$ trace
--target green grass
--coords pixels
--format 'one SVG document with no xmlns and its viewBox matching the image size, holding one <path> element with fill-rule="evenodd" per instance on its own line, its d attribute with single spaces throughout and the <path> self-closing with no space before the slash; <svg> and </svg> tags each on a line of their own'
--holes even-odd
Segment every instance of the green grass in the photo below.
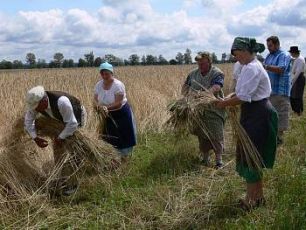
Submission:
<svg viewBox="0 0 306 230">
<path fill-rule="evenodd" d="M 264 190 L 268 204 L 247 214 L 235 207 L 235 202 L 244 192 L 244 181 L 235 173 L 234 144 L 227 143 L 227 150 L 224 156 L 225 168 L 216 170 L 202 166 L 199 162 L 197 140 L 192 135 L 178 139 L 172 134 L 149 134 L 139 137 L 139 142 L 129 163 L 123 166 L 115 173 L 108 178 L 95 177 L 84 179 L 76 196 L 49 201 L 43 199 L 27 205 L 19 205 L 6 216 L 2 215 L 0 228 L 70 229 L 206 229 L 306 229 L 306 118 L 294 118 L 291 122 L 291 128 L 285 136 L 285 143 L 278 149 L 277 158 L 274 169 L 264 172 Z"/>
</svg>

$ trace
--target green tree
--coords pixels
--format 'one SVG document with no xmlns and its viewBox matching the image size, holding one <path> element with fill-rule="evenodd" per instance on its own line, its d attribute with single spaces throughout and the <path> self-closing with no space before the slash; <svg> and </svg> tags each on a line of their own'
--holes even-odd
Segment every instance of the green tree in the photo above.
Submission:
<svg viewBox="0 0 306 230">
<path fill-rule="evenodd" d="M 139 65 L 139 61 L 140 59 L 138 55 L 136 54 L 132 54 L 131 56 L 130 54 L 129 60 L 128 60 L 130 65 Z"/>
<path fill-rule="evenodd" d="M 36 63 L 36 57 L 34 53 L 27 53 L 26 56 L 26 62 L 30 67 L 34 67 L 34 66 Z"/>
<path fill-rule="evenodd" d="M 103 61 L 104 60 L 100 57 L 97 57 L 94 61 L 94 65 L 95 67 L 99 67 L 100 65 Z"/>
<path fill-rule="evenodd" d="M 56 52 L 58 53 L 55 53 L 53 57 L 54 61 L 54 62 L 58 68 L 61 67 L 62 61 L 63 63 L 64 55 L 62 53 Z"/>
<path fill-rule="evenodd" d="M 231 54 L 229 56 L 228 62 L 232 63 L 236 62 L 236 61 L 235 57 Z"/>
<path fill-rule="evenodd" d="M 48 65 L 45 60 L 46 59 L 38 59 L 36 66 L 36 68 L 47 68 L 48 66 Z"/>
<path fill-rule="evenodd" d="M 161 55 L 159 55 L 158 60 L 158 64 L 162 65 L 166 65 L 169 64 L 167 60 Z"/>
<path fill-rule="evenodd" d="M 68 62 L 70 68 L 75 66 L 74 60 L 73 59 L 69 59 Z"/>
<path fill-rule="evenodd" d="M 184 62 L 184 55 L 180 52 L 178 52 L 175 58 L 177 60 L 177 64 L 183 64 Z"/>
<path fill-rule="evenodd" d="M 141 65 L 146 65 L 146 58 L 144 54 L 141 58 Z"/>
<path fill-rule="evenodd" d="M 12 69 L 13 67 L 13 66 L 12 62 L 4 60 L 3 59 L 0 63 L 0 69 Z"/>
<path fill-rule="evenodd" d="M 146 64 L 148 65 L 152 65 L 157 64 L 157 57 L 154 56 L 149 54 L 149 55 L 146 56 Z"/>
<path fill-rule="evenodd" d="M 69 68 L 74 67 L 74 63 L 73 59 L 64 59 L 62 65 L 63 68 Z"/>
<path fill-rule="evenodd" d="M 56 64 L 53 60 L 51 61 L 50 62 L 48 66 L 50 68 L 57 68 L 57 62 Z"/>
<path fill-rule="evenodd" d="M 73 59 L 64 59 L 62 65 L 63 68 L 69 68 L 74 67 L 74 63 Z"/>
<path fill-rule="evenodd" d="M 66 59 L 64 59 L 62 63 L 62 67 L 64 68 L 68 68 L 68 60 Z"/>
<path fill-rule="evenodd" d="M 19 69 L 23 68 L 23 64 L 22 61 L 18 60 L 14 60 L 12 63 L 13 65 L 13 69 Z"/>
<path fill-rule="evenodd" d="M 191 50 L 187 48 L 184 54 L 184 63 L 187 64 L 192 64 Z"/>
<path fill-rule="evenodd" d="M 84 59 L 80 58 L 78 62 L 78 67 L 86 67 L 87 65 L 87 63 Z"/>
<path fill-rule="evenodd" d="M 94 55 L 92 50 L 90 53 L 86 54 L 84 54 L 85 59 L 87 63 L 87 66 L 91 66 L 90 67 L 94 66 Z"/>
<path fill-rule="evenodd" d="M 114 56 L 116 55 L 110 54 L 106 54 L 105 57 L 105 61 L 106 61 L 115 66 L 124 65 L 124 64 L 123 60 L 118 57 Z"/>
<path fill-rule="evenodd" d="M 211 52 L 212 62 L 213 63 L 218 63 L 218 59 L 216 54 L 213 52 L 212 54 Z"/>
<path fill-rule="evenodd" d="M 226 62 L 226 57 L 227 57 L 226 53 L 222 53 L 221 58 L 221 62 L 224 63 Z"/>
<path fill-rule="evenodd" d="M 178 63 L 175 59 L 171 59 L 169 62 L 170 65 L 177 65 Z"/>
</svg>

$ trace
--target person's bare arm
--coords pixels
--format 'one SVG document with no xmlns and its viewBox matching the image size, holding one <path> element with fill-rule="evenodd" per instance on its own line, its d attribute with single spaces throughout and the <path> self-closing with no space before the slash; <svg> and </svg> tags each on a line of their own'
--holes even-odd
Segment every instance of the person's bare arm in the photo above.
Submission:
<svg viewBox="0 0 306 230">
<path fill-rule="evenodd" d="M 221 90 L 221 86 L 217 84 L 214 84 L 209 90 L 214 94 L 220 91 Z"/>
<path fill-rule="evenodd" d="M 219 108 L 224 108 L 228 106 L 234 106 L 239 105 L 245 102 L 243 101 L 241 101 L 237 96 L 233 96 L 233 97 L 223 100 L 220 100 L 215 103 L 216 107 Z"/>
<path fill-rule="evenodd" d="M 281 68 L 277 66 L 268 65 L 264 65 L 264 68 L 268 71 L 278 74 L 283 74 L 284 70 Z"/>
</svg>

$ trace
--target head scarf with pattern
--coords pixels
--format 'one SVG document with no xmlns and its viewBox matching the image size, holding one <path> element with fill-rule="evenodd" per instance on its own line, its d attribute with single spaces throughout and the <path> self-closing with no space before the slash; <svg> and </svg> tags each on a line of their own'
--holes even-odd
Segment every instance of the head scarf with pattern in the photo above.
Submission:
<svg viewBox="0 0 306 230">
<path fill-rule="evenodd" d="M 256 53 L 258 52 L 260 53 L 264 51 L 265 49 L 265 48 L 264 44 L 260 43 L 257 43 L 255 38 L 243 37 L 236 37 L 233 42 L 231 50 L 231 54 L 233 54 L 233 51 L 236 50 L 247 50 L 252 53 Z"/>
</svg>

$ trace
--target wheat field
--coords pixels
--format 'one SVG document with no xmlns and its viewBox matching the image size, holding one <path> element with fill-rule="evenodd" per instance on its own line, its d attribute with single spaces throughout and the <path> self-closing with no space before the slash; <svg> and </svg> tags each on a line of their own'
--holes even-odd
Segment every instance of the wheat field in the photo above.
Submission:
<svg viewBox="0 0 306 230">
<path fill-rule="evenodd" d="M 92 100 L 95 83 L 101 79 L 97 68 L 73 68 L 71 69 L 57 69 L 25 70 L 1 71 L 0 76 L 1 89 L 0 96 L 0 101 L 2 102 L 0 114 L 1 119 L 0 130 L 0 136 L 3 137 L 7 131 L 11 128 L 10 124 L 25 111 L 25 105 L 24 101 L 27 90 L 37 85 L 43 85 L 46 90 L 56 90 L 68 92 L 80 99 L 85 106 L 89 116 L 88 129 L 92 129 L 94 125 L 94 120 L 92 114 Z M 136 118 L 138 132 L 142 133 L 149 130 L 158 132 L 162 131 L 164 121 L 167 119 L 166 105 L 172 100 L 180 97 L 180 90 L 185 78 L 190 71 L 197 67 L 194 65 L 184 65 L 182 66 L 151 66 L 119 67 L 115 68 L 115 76 L 125 84 L 129 103 L 131 104 Z M 225 84 L 224 91 L 227 92 L 231 78 L 232 67 L 231 63 L 218 66 L 225 72 Z"/>
</svg>

